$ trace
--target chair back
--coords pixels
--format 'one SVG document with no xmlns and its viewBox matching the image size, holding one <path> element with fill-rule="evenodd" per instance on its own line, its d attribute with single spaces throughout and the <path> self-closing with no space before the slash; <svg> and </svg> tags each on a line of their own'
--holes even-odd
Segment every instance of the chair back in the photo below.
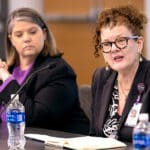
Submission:
<svg viewBox="0 0 150 150">
<path fill-rule="evenodd" d="M 92 100 L 91 87 L 90 85 L 80 85 L 79 88 L 79 94 L 80 106 L 81 108 L 89 119 L 90 121 L 91 119 L 91 102 Z"/>
</svg>

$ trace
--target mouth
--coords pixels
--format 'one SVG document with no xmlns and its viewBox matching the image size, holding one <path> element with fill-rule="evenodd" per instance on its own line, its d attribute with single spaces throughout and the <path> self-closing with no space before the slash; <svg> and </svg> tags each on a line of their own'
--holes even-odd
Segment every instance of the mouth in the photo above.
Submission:
<svg viewBox="0 0 150 150">
<path fill-rule="evenodd" d="M 124 56 L 116 56 L 114 58 L 113 56 L 113 60 L 116 62 L 119 62 L 123 60 Z"/>
<path fill-rule="evenodd" d="M 25 50 L 29 50 L 33 49 L 33 46 L 29 45 L 31 46 L 26 46 L 22 49 Z"/>
</svg>

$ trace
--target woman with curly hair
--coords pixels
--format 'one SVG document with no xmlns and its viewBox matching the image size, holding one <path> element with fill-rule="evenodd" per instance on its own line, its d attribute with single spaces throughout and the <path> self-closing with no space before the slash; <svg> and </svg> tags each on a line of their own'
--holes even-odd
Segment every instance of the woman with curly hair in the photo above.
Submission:
<svg viewBox="0 0 150 150">
<path fill-rule="evenodd" d="M 95 44 L 95 49 L 94 54 L 98 57 L 101 51 L 106 63 L 106 67 L 96 69 L 93 76 L 92 85 L 92 119 L 90 131 L 90 134 L 98 136 L 111 137 L 125 141 L 132 141 L 132 133 L 133 129 L 137 123 L 139 114 L 144 112 L 150 114 L 150 76 L 150 62 L 143 57 L 142 54 L 144 41 L 143 32 L 144 26 L 147 22 L 147 19 L 145 15 L 141 13 L 135 8 L 131 6 L 121 6 L 113 8 L 104 10 L 98 15 L 96 25 L 96 29 L 94 38 Z"/>
</svg>

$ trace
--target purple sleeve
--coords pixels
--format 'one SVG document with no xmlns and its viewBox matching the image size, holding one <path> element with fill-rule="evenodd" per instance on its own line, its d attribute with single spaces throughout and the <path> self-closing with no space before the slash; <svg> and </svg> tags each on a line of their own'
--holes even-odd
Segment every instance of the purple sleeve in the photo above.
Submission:
<svg viewBox="0 0 150 150">
<path fill-rule="evenodd" d="M 2 92 L 11 81 L 15 79 L 13 78 L 15 77 L 11 76 L 7 79 L 6 79 L 0 87 L 0 92 Z"/>
</svg>

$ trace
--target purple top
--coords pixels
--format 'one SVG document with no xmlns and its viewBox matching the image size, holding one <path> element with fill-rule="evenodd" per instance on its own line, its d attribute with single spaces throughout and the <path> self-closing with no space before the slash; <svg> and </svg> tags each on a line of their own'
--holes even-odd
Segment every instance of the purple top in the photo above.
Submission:
<svg viewBox="0 0 150 150">
<path fill-rule="evenodd" d="M 21 85 L 22 85 L 27 76 L 30 72 L 33 66 L 33 62 L 28 68 L 27 70 L 21 70 L 19 66 L 14 67 L 12 74 L 12 76 L 11 76 L 6 80 L 4 81 L 2 85 L 0 85 L 0 92 L 2 92 L 12 80 L 16 80 L 20 86 Z M 2 120 L 5 121 L 6 119 L 6 115 L 4 112 L 2 115 Z M 3 106 L 0 106 L 0 109 L 3 109 Z"/>
</svg>

